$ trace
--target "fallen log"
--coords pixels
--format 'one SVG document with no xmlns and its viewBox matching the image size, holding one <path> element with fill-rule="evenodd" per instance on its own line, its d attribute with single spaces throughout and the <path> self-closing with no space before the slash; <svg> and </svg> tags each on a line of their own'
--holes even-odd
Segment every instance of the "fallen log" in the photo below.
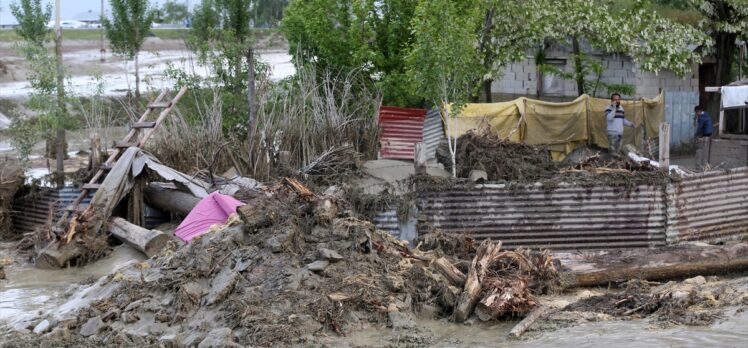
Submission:
<svg viewBox="0 0 748 348">
<path fill-rule="evenodd" d="M 614 282 L 618 282 L 633 279 L 638 279 L 651 281 L 684 278 L 700 275 L 705 276 L 726 274 L 738 272 L 748 271 L 748 258 L 721 261 L 685 263 L 648 267 L 634 267 L 630 268 L 616 269 L 574 274 L 573 281 L 570 287 L 588 287 L 604 285 Z"/>
<path fill-rule="evenodd" d="M 610 254 L 587 257 L 581 261 L 568 260 L 568 265 L 572 268 L 566 279 L 567 287 L 585 287 L 607 285 L 611 283 L 637 279 L 652 281 L 684 278 L 700 275 L 704 276 L 725 274 L 748 271 L 748 243 L 741 243 L 727 246 L 709 246 L 705 247 L 688 245 L 649 250 L 633 250 L 623 251 L 618 255 Z"/>
<path fill-rule="evenodd" d="M 509 336 L 513 338 L 518 338 L 534 324 L 538 320 L 546 316 L 550 312 L 549 308 L 542 305 L 538 305 L 521 321 L 510 330 Z"/>
<path fill-rule="evenodd" d="M 124 219 L 117 217 L 113 217 L 108 220 L 107 230 L 118 239 L 138 250 L 142 252 L 149 258 L 157 254 L 166 244 L 170 238 L 167 234 L 157 230 L 150 230 L 130 223 Z"/>
<path fill-rule="evenodd" d="M 200 199 L 192 194 L 169 188 L 160 183 L 150 183 L 145 187 L 144 192 L 145 198 L 147 203 L 156 208 L 182 216 L 186 216 L 198 203 Z"/>
<path fill-rule="evenodd" d="M 45 247 L 38 255 L 35 261 L 36 266 L 40 268 L 50 269 L 61 268 L 69 266 L 76 257 L 81 256 L 81 249 L 78 245 L 71 243 L 60 246 L 60 242 L 54 241 Z"/>
<path fill-rule="evenodd" d="M 465 274 L 454 266 L 450 261 L 443 257 L 433 260 L 431 266 L 448 280 L 451 284 L 451 285 L 460 287 L 464 286 L 466 279 Z"/>
<path fill-rule="evenodd" d="M 489 265 L 493 263 L 501 246 L 501 241 L 494 243 L 487 239 L 483 241 L 477 250 L 476 255 L 472 261 L 469 269 L 464 288 L 457 303 L 454 313 L 454 318 L 455 322 L 463 322 L 468 319 L 474 309 L 481 291 L 482 283 Z"/>
</svg>

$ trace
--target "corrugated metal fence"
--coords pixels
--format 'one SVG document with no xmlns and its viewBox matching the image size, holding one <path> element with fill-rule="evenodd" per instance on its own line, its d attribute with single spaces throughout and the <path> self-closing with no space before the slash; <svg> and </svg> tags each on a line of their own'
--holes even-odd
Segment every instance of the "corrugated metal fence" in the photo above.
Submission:
<svg viewBox="0 0 748 348">
<path fill-rule="evenodd" d="M 479 240 L 489 238 L 502 241 L 507 248 L 525 247 L 567 249 L 625 247 L 651 247 L 665 244 L 665 227 L 666 211 L 664 190 L 651 186 L 642 186 L 629 193 L 606 187 L 590 187 L 568 186 L 546 191 L 539 185 L 527 189 L 519 190 L 500 184 L 485 184 L 472 188 L 458 187 L 444 192 L 428 192 L 419 194 L 417 203 L 422 219 L 445 232 L 467 234 Z"/>
<path fill-rule="evenodd" d="M 14 201 L 13 206 L 13 223 L 16 231 L 20 233 L 32 232 L 37 227 L 47 223 L 51 208 L 54 216 L 53 222 L 58 220 L 61 216 L 64 208 L 71 204 L 77 198 L 81 191 L 73 187 L 65 187 L 60 190 L 46 189 Z M 85 208 L 89 203 L 93 195 L 92 191 L 82 202 L 80 207 Z"/>
<path fill-rule="evenodd" d="M 524 187 L 488 184 L 471 187 L 458 186 L 446 191 L 418 193 L 417 203 L 420 219 L 448 233 L 466 234 L 479 240 L 489 238 L 502 241 L 508 248 L 525 247 L 562 249 L 652 247 L 688 241 L 718 242 L 748 237 L 748 167 L 727 171 L 711 172 L 684 177 L 681 181 L 659 186 L 640 186 L 630 193 L 606 186 L 587 187 L 567 185 L 547 191 L 540 185 Z"/>
<path fill-rule="evenodd" d="M 427 159 L 430 160 L 436 158 L 435 153 L 440 141 L 445 138 L 445 134 L 443 126 L 440 110 L 435 108 L 428 111 L 424 122 L 423 135 L 423 141 L 427 150 Z"/>
<path fill-rule="evenodd" d="M 711 172 L 693 175 L 683 179 L 683 181 L 669 186 L 668 191 L 670 204 L 668 208 L 668 218 L 669 222 L 667 230 L 668 242 L 673 243 L 696 240 L 714 242 L 748 237 L 748 168 L 743 167 L 726 172 Z"/>
<path fill-rule="evenodd" d="M 424 129 L 424 120 L 426 116 L 427 110 L 423 109 L 413 109 L 382 106 L 379 112 L 380 140 L 380 145 L 379 158 L 384 159 L 401 159 L 414 160 L 415 144 L 423 141 Z"/>
<path fill-rule="evenodd" d="M 685 143 L 693 143 L 695 132 L 695 124 L 694 107 L 699 103 L 698 92 L 678 91 L 665 91 L 665 119 L 667 123 L 671 125 L 670 144 L 671 148 L 677 148 L 681 146 Z"/>
</svg>

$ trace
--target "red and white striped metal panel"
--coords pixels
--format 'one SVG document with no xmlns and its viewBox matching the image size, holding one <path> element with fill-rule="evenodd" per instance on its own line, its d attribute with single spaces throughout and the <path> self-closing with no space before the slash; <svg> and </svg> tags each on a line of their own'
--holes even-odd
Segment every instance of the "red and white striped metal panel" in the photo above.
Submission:
<svg viewBox="0 0 748 348">
<path fill-rule="evenodd" d="M 403 108 L 382 106 L 379 112 L 380 140 L 380 145 L 379 158 L 384 159 L 402 159 L 413 160 L 415 144 L 423 141 L 423 132 L 424 122 L 427 110 L 422 109 Z"/>
</svg>

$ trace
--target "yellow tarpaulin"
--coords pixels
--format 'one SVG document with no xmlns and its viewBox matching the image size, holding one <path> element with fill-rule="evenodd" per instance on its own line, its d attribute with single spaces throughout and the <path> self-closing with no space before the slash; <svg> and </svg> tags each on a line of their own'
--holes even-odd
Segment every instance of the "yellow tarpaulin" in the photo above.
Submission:
<svg viewBox="0 0 748 348">
<path fill-rule="evenodd" d="M 525 98 L 519 98 L 509 102 L 478 104 L 467 104 L 457 118 L 448 118 L 447 133 L 454 138 L 471 131 L 483 131 L 488 130 L 510 140 L 535 145 L 547 145 L 554 160 L 558 161 L 577 148 L 590 143 L 602 148 L 608 148 L 607 125 L 604 110 L 610 103 L 610 99 L 593 98 L 584 94 L 573 101 L 564 103 L 554 103 Z M 625 112 L 625 117 L 635 125 L 634 129 L 626 127 L 624 131 L 623 143 L 640 146 L 645 136 L 649 138 L 658 137 L 659 126 L 664 120 L 664 96 L 661 92 L 656 98 L 622 101 Z"/>
<path fill-rule="evenodd" d="M 498 103 L 468 104 L 461 110 L 459 118 L 448 118 L 449 123 L 447 129 L 450 136 L 454 137 L 458 137 L 470 131 L 475 131 L 482 132 L 487 130 L 503 138 L 518 142 L 522 140 L 521 114 L 520 110 L 522 97 L 514 101 Z"/>
</svg>

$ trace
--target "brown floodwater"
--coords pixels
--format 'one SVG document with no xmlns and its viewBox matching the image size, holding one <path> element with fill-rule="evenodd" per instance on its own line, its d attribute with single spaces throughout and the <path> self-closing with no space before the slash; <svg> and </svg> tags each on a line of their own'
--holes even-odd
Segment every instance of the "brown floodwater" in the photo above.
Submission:
<svg viewBox="0 0 748 348">
<path fill-rule="evenodd" d="M 142 261 L 146 257 L 126 244 L 115 248 L 110 256 L 84 267 L 55 270 L 39 269 L 28 263 L 15 264 L 4 268 L 7 280 L 0 280 L 0 326 L 4 325 L 16 328 L 24 328 L 38 321 L 41 313 L 55 310 L 84 287 L 78 283 L 90 280 L 95 280 L 112 272 L 123 265 L 134 260 Z M 0 243 L 0 258 L 15 258 L 9 250 L 16 243 Z"/>
</svg>

